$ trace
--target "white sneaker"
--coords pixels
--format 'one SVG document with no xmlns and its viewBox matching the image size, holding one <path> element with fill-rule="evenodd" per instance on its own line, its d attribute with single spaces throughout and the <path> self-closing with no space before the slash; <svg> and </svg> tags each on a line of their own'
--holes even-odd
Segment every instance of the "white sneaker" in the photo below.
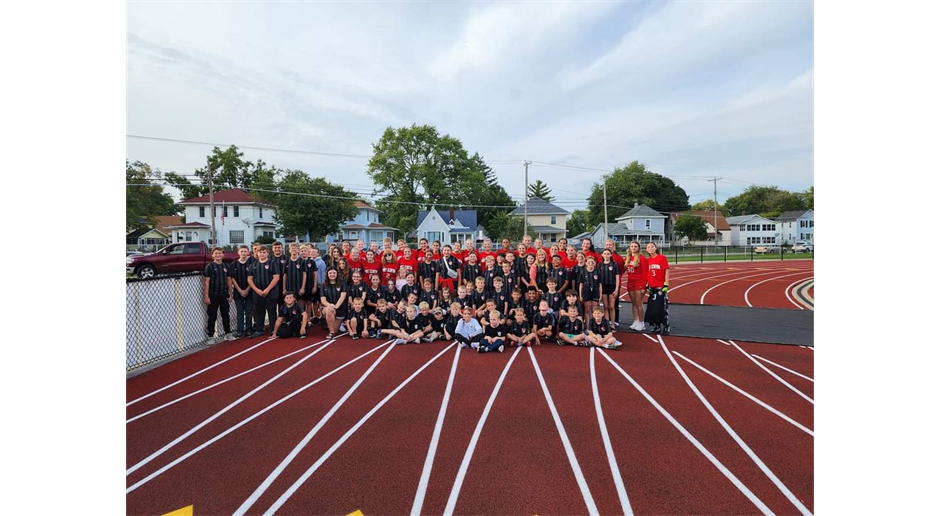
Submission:
<svg viewBox="0 0 940 516">
<path fill-rule="evenodd" d="M 235 334 L 230 332 L 224 336 L 224 340 L 229 341 L 233 341 L 237 340 L 237 337 L 234 335 Z"/>
<path fill-rule="evenodd" d="M 347 332 L 347 329 L 344 324 L 341 324 L 340 328 L 339 326 L 339 332 Z"/>
<path fill-rule="evenodd" d="M 399 338 L 395 340 L 394 344 L 397 345 L 403 345 L 407 343 L 407 342 L 405 339 Z"/>
<path fill-rule="evenodd" d="M 645 323 L 641 321 L 638 321 L 635 329 L 641 332 L 645 330 Z"/>
</svg>

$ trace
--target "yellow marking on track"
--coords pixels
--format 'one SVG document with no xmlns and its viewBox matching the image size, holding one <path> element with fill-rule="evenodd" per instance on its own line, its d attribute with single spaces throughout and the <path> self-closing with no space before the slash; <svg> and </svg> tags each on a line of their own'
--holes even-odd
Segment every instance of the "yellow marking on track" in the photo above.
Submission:
<svg viewBox="0 0 940 516">
<path fill-rule="evenodd" d="M 194 516 L 194 505 L 189 505 L 191 506 L 184 507 L 165 514 L 163 516 Z"/>
<path fill-rule="evenodd" d="M 361 510 L 357 510 L 352 513 L 351 513 L 346 516 L 364 516 Z"/>
</svg>

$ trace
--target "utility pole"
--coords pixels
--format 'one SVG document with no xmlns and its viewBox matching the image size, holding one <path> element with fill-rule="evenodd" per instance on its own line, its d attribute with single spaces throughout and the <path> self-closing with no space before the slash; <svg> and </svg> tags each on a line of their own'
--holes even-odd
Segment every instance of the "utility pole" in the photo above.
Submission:
<svg viewBox="0 0 940 516">
<path fill-rule="evenodd" d="M 211 158 L 207 158 L 207 172 L 209 191 L 211 225 L 211 231 L 210 235 L 211 245 L 217 245 L 215 221 L 215 216 L 214 191 L 212 180 L 212 171 Z"/>
<path fill-rule="evenodd" d="M 527 234 L 527 226 L 528 200 L 529 196 L 528 187 L 528 167 L 531 161 L 524 161 L 525 173 L 525 185 L 524 208 L 524 230 L 523 235 Z"/>
<path fill-rule="evenodd" d="M 707 181 L 714 183 L 714 222 L 715 238 L 715 242 L 716 252 L 718 247 L 718 234 L 717 217 L 718 213 L 717 192 L 717 181 L 723 179 L 720 177 L 715 177 Z"/>
<path fill-rule="evenodd" d="M 609 238 L 608 233 L 608 224 L 607 201 L 607 193 L 606 180 L 605 178 L 604 187 L 604 212 L 605 216 L 604 220 L 604 224 L 605 246 L 606 244 L 606 240 Z M 615 248 L 616 250 L 616 245 Z"/>
</svg>

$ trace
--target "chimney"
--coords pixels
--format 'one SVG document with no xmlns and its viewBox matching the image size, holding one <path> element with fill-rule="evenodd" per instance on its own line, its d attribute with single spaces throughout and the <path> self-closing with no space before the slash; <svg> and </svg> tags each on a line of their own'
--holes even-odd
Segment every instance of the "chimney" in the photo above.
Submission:
<svg viewBox="0 0 940 516">
<path fill-rule="evenodd" d="M 451 206 L 449 210 L 449 219 L 452 223 L 455 219 L 454 218 L 454 208 Z"/>
<path fill-rule="evenodd" d="M 634 207 L 634 208 L 638 207 L 638 204 L 635 200 Z"/>
</svg>

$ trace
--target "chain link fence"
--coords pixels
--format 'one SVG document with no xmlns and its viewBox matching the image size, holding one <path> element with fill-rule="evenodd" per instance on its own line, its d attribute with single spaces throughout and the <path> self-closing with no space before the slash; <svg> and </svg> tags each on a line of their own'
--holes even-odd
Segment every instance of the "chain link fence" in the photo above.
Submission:
<svg viewBox="0 0 940 516">
<path fill-rule="evenodd" d="M 126 372 L 193 349 L 203 347 L 206 339 L 207 307 L 203 301 L 203 274 L 198 272 L 143 280 L 130 278 L 126 280 Z M 233 302 L 230 298 L 230 322 L 232 330 L 236 328 L 236 310 Z M 220 336 L 224 333 L 220 314 L 216 324 L 216 335 Z"/>
</svg>

